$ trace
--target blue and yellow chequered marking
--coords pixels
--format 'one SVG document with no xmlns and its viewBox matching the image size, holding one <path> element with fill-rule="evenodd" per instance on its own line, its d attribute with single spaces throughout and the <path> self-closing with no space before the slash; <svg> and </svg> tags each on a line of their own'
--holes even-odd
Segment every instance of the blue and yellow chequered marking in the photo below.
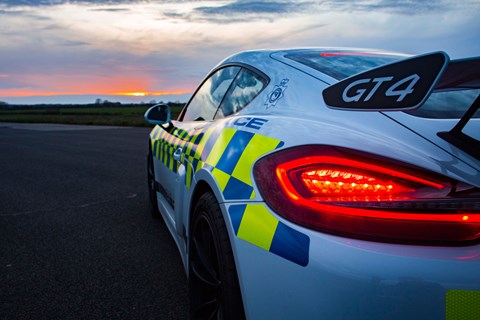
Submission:
<svg viewBox="0 0 480 320">
<path fill-rule="evenodd" d="M 173 172 L 177 172 L 179 163 L 173 159 L 173 154 L 177 148 L 182 148 L 183 160 L 186 170 L 186 177 L 185 181 L 186 187 L 190 188 L 194 174 L 203 168 L 211 172 L 226 200 L 243 199 L 253 199 L 255 194 L 251 177 L 251 172 L 254 162 L 262 155 L 283 146 L 282 141 L 255 133 L 231 128 L 212 128 L 187 131 L 172 127 L 169 131 L 157 127 L 151 132 L 153 154 L 166 166 Z"/>
<path fill-rule="evenodd" d="M 234 231 L 237 237 L 261 248 L 284 258 L 302 266 L 306 266 L 309 261 L 309 250 L 310 238 L 306 235 L 288 226 L 280 221 L 268 211 L 264 204 L 257 203 L 254 204 L 230 205 L 229 211 Z"/>
<path fill-rule="evenodd" d="M 480 319 L 480 291 L 470 290 L 449 290 L 446 294 L 446 320 L 476 320 Z"/>
<path fill-rule="evenodd" d="M 167 131 L 157 126 L 151 133 L 152 147 L 152 153 L 166 166 L 172 171 L 177 172 L 179 163 L 173 159 L 173 154 L 178 148 L 182 148 L 183 160 L 186 170 L 185 187 L 190 188 L 194 174 L 202 168 L 209 171 L 215 179 L 223 195 L 226 200 L 249 200 L 254 198 L 255 194 L 251 178 L 253 165 L 259 157 L 282 146 L 283 142 L 273 138 L 250 132 L 228 127 L 222 128 L 195 129 L 188 132 L 178 128 L 171 128 Z M 237 237 L 302 266 L 307 266 L 309 258 L 309 246 L 310 240 L 308 236 L 286 225 L 273 216 L 264 205 L 254 204 L 230 205 L 229 212 L 235 232 Z"/>
<path fill-rule="evenodd" d="M 212 172 L 226 200 L 241 199 L 254 199 L 255 193 L 251 179 L 251 175 L 254 162 L 261 156 L 282 146 L 283 142 L 276 139 L 247 131 L 237 130 L 233 128 L 226 128 L 219 132 L 213 132 L 202 153 L 206 157 L 204 167 Z"/>
<path fill-rule="evenodd" d="M 156 126 L 152 131 L 150 135 L 151 141 L 152 154 L 157 158 L 167 167 L 172 171 L 177 172 L 179 163 L 173 159 L 173 154 L 177 148 L 182 148 L 187 143 L 186 139 L 188 136 L 188 132 L 179 128 L 172 128 L 168 131 Z"/>
</svg>

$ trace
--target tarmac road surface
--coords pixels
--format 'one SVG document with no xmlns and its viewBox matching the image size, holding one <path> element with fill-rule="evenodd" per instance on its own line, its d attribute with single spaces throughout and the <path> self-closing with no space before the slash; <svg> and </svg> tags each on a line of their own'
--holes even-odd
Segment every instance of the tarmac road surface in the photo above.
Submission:
<svg viewBox="0 0 480 320">
<path fill-rule="evenodd" d="M 147 136 L 150 129 L 83 126 L 0 123 L 0 319 L 186 319 L 188 310 L 187 283 L 180 257 L 174 243 L 162 221 L 151 218 L 146 207 L 147 188 L 146 175 Z"/>
</svg>

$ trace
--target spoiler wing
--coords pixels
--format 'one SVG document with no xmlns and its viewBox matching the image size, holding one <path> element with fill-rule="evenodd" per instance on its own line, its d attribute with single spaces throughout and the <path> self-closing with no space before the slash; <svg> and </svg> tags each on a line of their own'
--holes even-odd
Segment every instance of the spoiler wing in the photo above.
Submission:
<svg viewBox="0 0 480 320">
<path fill-rule="evenodd" d="M 386 65 L 349 77 L 330 86 L 322 92 L 324 100 L 329 107 L 338 109 L 379 111 L 384 110 L 404 110 L 416 108 L 424 103 L 433 90 L 448 64 L 449 58 L 444 52 L 436 52 L 428 54 L 417 56 Z"/>
<path fill-rule="evenodd" d="M 325 103 L 331 108 L 349 110 L 389 111 L 394 110 L 407 110 L 419 107 L 426 101 L 432 92 L 472 89 L 480 89 L 480 57 L 449 61 L 449 57 L 444 52 L 436 52 L 403 60 L 366 71 L 340 81 L 325 89 L 322 93 Z M 463 133 L 464 127 L 474 116 L 480 108 L 480 97 L 479 95 L 469 109 L 452 130 L 445 132 L 437 132 L 438 136 L 476 158 L 480 160 L 480 141 Z"/>
<path fill-rule="evenodd" d="M 443 52 L 436 52 L 428 54 L 417 56 L 376 68 L 367 71 L 350 77 L 333 84 L 322 92 L 325 103 L 331 108 L 349 110 L 378 111 L 409 110 L 420 107 L 428 98 L 432 92 L 446 91 L 451 90 L 480 89 L 480 57 L 449 61 L 449 57 Z"/>
<path fill-rule="evenodd" d="M 472 89 L 480 89 L 480 57 L 476 57 L 474 58 L 464 59 L 451 61 L 448 65 L 441 78 L 434 90 L 435 91 L 453 90 Z"/>
</svg>

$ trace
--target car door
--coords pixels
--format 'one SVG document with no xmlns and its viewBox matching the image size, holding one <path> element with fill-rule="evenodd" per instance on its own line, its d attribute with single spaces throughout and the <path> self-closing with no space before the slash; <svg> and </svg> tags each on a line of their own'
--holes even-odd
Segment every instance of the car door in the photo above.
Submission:
<svg viewBox="0 0 480 320">
<path fill-rule="evenodd" d="M 169 126 L 164 126 L 155 137 L 154 148 L 154 152 L 156 155 L 154 162 L 155 176 L 157 183 L 157 197 L 159 204 L 168 214 L 167 224 L 176 229 L 179 234 L 181 231 L 181 213 L 184 205 L 182 196 L 185 191 L 185 166 L 182 160 L 182 154 L 185 144 L 190 141 L 192 132 L 211 124 L 216 113 L 225 95 L 241 68 L 237 66 L 228 66 L 219 69 L 212 73 L 202 84 L 197 90 L 182 112 L 181 116 L 181 120 L 171 122 Z"/>
</svg>

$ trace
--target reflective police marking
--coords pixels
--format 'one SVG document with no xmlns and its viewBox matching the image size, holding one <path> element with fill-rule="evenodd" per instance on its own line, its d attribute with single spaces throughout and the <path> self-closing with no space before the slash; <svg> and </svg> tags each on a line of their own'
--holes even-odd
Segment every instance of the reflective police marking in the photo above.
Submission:
<svg viewBox="0 0 480 320">
<path fill-rule="evenodd" d="M 289 87 L 286 85 L 289 81 L 289 79 L 285 78 L 280 83 L 280 84 L 275 86 L 273 91 L 267 95 L 267 100 L 264 105 L 265 105 L 267 109 L 268 109 L 275 106 L 278 101 L 284 96 L 284 92 Z"/>
<path fill-rule="evenodd" d="M 240 118 L 236 120 L 233 124 L 236 126 L 251 128 L 251 129 L 258 130 L 266 123 L 269 121 L 267 119 L 257 118 L 246 117 L 244 118 Z"/>
<path fill-rule="evenodd" d="M 250 204 L 232 205 L 228 209 L 231 219 L 233 228 L 236 236 L 241 239 L 301 266 L 307 266 L 309 261 L 309 256 L 310 238 L 301 232 L 286 225 L 268 211 L 265 205 L 257 203 Z"/>
</svg>

